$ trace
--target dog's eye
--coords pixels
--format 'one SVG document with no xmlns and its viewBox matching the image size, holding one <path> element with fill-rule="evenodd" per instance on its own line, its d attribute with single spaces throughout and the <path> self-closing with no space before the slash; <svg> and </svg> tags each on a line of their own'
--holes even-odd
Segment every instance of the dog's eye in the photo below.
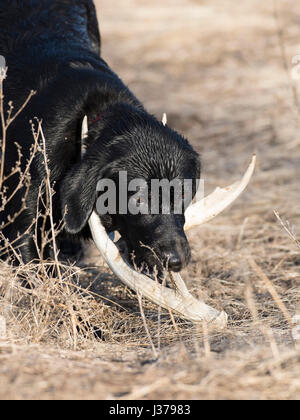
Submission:
<svg viewBox="0 0 300 420">
<path fill-rule="evenodd" d="M 143 205 L 147 203 L 145 199 L 142 197 L 131 197 L 130 200 L 131 201 L 137 206 L 139 206 Z"/>
</svg>

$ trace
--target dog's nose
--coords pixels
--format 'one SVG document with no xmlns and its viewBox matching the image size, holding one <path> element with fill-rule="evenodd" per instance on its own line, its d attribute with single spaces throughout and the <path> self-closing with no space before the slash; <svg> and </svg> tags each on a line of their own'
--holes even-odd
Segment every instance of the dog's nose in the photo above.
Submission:
<svg viewBox="0 0 300 420">
<path fill-rule="evenodd" d="M 183 263 L 182 260 L 177 253 L 173 253 L 166 256 L 166 263 L 169 271 L 176 272 L 180 272 L 183 267 Z"/>
</svg>

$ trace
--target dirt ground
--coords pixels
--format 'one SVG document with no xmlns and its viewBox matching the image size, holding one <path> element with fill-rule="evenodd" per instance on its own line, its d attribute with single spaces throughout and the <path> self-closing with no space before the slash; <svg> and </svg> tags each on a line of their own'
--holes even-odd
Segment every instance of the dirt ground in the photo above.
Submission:
<svg viewBox="0 0 300 420">
<path fill-rule="evenodd" d="M 34 296 L 14 285 L 10 311 L 7 321 L 7 338 L 0 341 L 0 399 L 300 399 L 300 349 L 293 322 L 295 314 L 299 313 L 300 219 L 300 104 L 298 93 L 300 81 L 294 80 L 300 46 L 300 4 L 294 1 L 222 0 L 124 0 L 117 2 L 97 0 L 103 44 L 103 56 L 143 103 L 149 111 L 159 117 L 167 112 L 169 125 L 185 135 L 201 155 L 206 192 L 210 192 L 216 185 L 224 186 L 238 180 L 247 167 L 253 153 L 257 153 L 258 164 L 254 178 L 247 190 L 230 209 L 213 221 L 189 234 L 192 250 L 192 262 L 183 274 L 191 291 L 214 307 L 226 310 L 229 316 L 229 327 L 223 332 L 210 331 L 169 316 L 147 302 L 143 302 L 146 324 L 142 320 L 140 308 L 135 296 L 111 275 L 92 246 L 87 250 L 78 275 L 77 293 L 71 288 L 53 293 L 42 284 Z M 92 325 L 100 325 L 101 339 L 79 329 L 77 311 L 87 317 Z"/>
</svg>

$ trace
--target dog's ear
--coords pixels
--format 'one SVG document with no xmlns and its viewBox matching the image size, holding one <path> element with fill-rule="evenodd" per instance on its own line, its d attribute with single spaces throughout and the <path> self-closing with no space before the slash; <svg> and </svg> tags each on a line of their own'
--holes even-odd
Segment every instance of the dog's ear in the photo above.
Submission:
<svg viewBox="0 0 300 420">
<path fill-rule="evenodd" d="M 60 192 L 62 211 L 65 223 L 65 228 L 68 233 L 75 234 L 79 233 L 85 226 L 93 210 L 96 199 L 96 187 L 100 174 L 98 169 L 88 164 L 88 162 L 82 161 L 81 163 L 74 166 L 71 171 L 68 172 L 61 185 Z"/>
<path fill-rule="evenodd" d="M 101 159 L 93 160 L 85 156 L 81 162 L 74 166 L 64 179 L 60 188 L 60 196 L 62 209 L 62 213 L 64 218 L 66 231 L 71 234 L 76 234 L 83 230 L 87 223 L 94 209 L 97 198 L 97 185 L 99 181 L 105 178 L 113 179 L 113 174 L 118 171 L 118 161 L 107 163 L 101 162 Z"/>
</svg>

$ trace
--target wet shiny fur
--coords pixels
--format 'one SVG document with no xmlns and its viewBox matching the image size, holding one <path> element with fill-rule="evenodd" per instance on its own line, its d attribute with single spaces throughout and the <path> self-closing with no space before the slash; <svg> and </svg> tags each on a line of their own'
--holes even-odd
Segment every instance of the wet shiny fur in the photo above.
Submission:
<svg viewBox="0 0 300 420">
<path fill-rule="evenodd" d="M 117 180 L 118 171 L 128 171 L 128 179 L 143 178 L 149 183 L 153 179 L 198 179 L 200 175 L 200 159 L 186 140 L 147 112 L 144 107 L 101 57 L 101 45 L 94 3 L 88 0 L 35 0 L 0 0 L 0 54 L 6 57 L 8 68 L 8 77 L 5 83 L 5 99 L 13 101 L 17 110 L 32 89 L 37 92 L 21 115 L 12 126 L 8 134 L 8 145 L 5 158 L 6 162 L 5 173 L 9 174 L 17 159 L 17 149 L 14 143 L 18 142 L 22 148 L 22 168 L 26 165 L 33 139 L 29 121 L 36 117 L 43 122 L 51 179 L 55 192 L 53 199 L 53 215 L 56 225 L 65 216 L 65 227 L 59 237 L 60 245 L 66 241 L 77 242 L 91 237 L 87 223 L 97 201 L 96 184 L 103 177 Z M 179 271 L 189 263 L 190 251 L 184 231 L 184 215 L 122 215 L 102 216 L 102 221 L 108 231 L 118 230 L 126 243 L 129 254 L 134 256 L 136 264 L 152 267 L 160 261 L 174 271 Z M 34 228 L 30 228 L 28 233 L 23 234 L 31 225 L 36 216 L 39 188 L 45 175 L 42 155 L 38 153 L 31 167 L 31 185 L 27 201 L 27 209 L 3 232 L 10 241 L 15 240 L 20 232 L 23 236 L 16 243 L 24 262 L 36 260 L 38 256 L 33 238 Z M 86 154 L 81 161 L 81 121 L 86 114 L 91 123 L 101 116 L 90 128 Z M 20 207 L 24 190 L 20 190 L 0 215 L 0 222 L 6 221 L 9 214 L 14 214 Z M 13 191 L 19 180 L 15 175 L 6 182 L 7 191 Z M 43 257 L 51 255 L 50 248 Z"/>
</svg>

